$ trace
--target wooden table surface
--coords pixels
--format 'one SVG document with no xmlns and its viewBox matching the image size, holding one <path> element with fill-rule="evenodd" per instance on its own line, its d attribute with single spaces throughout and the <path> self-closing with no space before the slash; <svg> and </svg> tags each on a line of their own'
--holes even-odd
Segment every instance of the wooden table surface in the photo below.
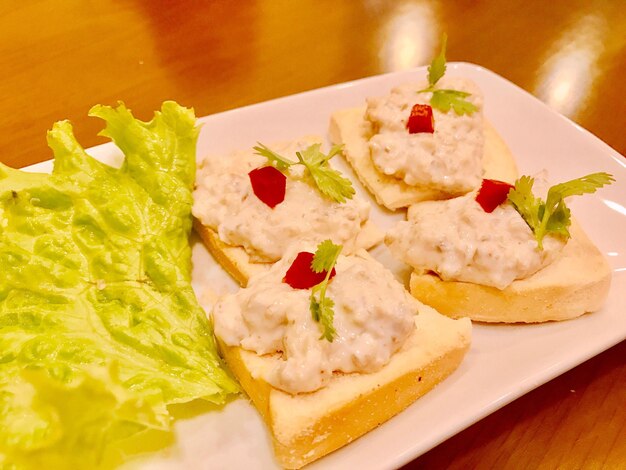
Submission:
<svg viewBox="0 0 626 470">
<path fill-rule="evenodd" d="M 95 103 L 113 104 L 122 99 L 139 117 L 148 118 L 165 98 L 193 107 L 199 116 L 331 84 L 429 63 L 437 50 L 442 32 L 448 32 L 448 59 L 478 63 L 521 86 L 602 139 L 622 154 L 626 153 L 626 9 L 623 1 L 474 1 L 470 0 L 397 2 L 380 0 L 346 1 L 235 1 L 65 0 L 28 0 L 0 3 L 0 162 L 19 167 L 51 158 L 44 135 L 55 119 L 71 119 L 80 142 L 87 147 L 105 141 L 95 135 L 101 125 L 98 120 L 85 118 L 88 110 Z M 517 400 L 410 463 L 417 468 L 626 468 L 626 341 Z"/>
</svg>

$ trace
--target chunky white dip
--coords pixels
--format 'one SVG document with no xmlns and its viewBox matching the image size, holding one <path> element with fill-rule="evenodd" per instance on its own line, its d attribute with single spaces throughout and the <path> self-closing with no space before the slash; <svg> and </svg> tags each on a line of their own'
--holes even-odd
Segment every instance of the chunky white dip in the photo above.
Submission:
<svg viewBox="0 0 626 470">
<path fill-rule="evenodd" d="M 301 165 L 293 167 L 287 177 L 285 200 L 272 209 L 264 203 L 253 192 L 248 174 L 251 170 L 266 165 L 267 159 L 250 151 L 234 153 L 226 157 L 210 156 L 200 162 L 196 177 L 196 187 L 194 195 L 193 215 L 205 225 L 215 230 L 222 241 L 230 245 L 241 246 L 248 252 L 252 261 L 273 262 L 281 258 L 286 248 L 293 242 L 304 238 L 315 241 L 330 239 L 335 243 L 344 245 L 344 252 L 350 253 L 360 248 L 358 236 L 369 216 L 370 204 L 356 197 L 343 203 L 336 203 L 325 196 L 310 182 Z M 273 150 L 291 160 L 297 160 L 294 152 L 306 149 L 312 142 L 302 142 L 271 146 Z"/>
<path fill-rule="evenodd" d="M 374 133 L 369 142 L 371 157 L 376 168 L 383 173 L 404 180 L 408 185 L 429 187 L 453 194 L 464 194 L 480 185 L 482 174 L 482 160 L 484 143 L 483 122 L 483 97 L 477 86 L 471 81 L 464 79 L 443 77 L 437 85 L 438 89 L 451 89 L 472 93 L 466 99 L 478 108 L 476 112 L 460 116 L 452 109 L 445 113 L 433 108 L 434 126 L 434 133 L 423 133 L 409 134 L 406 125 L 414 104 L 430 104 L 431 92 L 417 92 L 428 87 L 427 83 L 407 84 L 394 88 L 388 96 L 369 99 L 365 116 L 372 124 Z"/>
<path fill-rule="evenodd" d="M 550 234 L 543 239 L 543 250 L 540 250 L 530 228 L 510 203 L 501 204 L 491 213 L 486 213 L 475 200 L 475 192 L 464 196 L 444 201 L 431 201 L 418 204 L 411 208 L 409 221 L 401 222 L 387 234 L 385 242 L 395 256 L 403 260 L 418 271 L 431 271 L 436 273 L 444 280 L 464 281 L 504 289 L 515 280 L 528 277 L 553 261 L 565 244 L 562 238 Z"/>
<path fill-rule="evenodd" d="M 293 394 L 318 390 L 329 381 L 334 371 L 367 373 L 377 371 L 385 365 L 415 329 L 414 318 L 420 304 L 408 294 L 389 271 L 362 251 L 352 256 L 340 256 L 336 265 L 336 274 L 328 285 L 326 296 L 334 301 L 334 325 L 336 333 L 333 343 L 321 338 L 322 326 L 313 320 L 309 307 L 311 289 L 295 289 L 281 281 L 297 254 L 293 249 L 289 254 L 268 271 L 251 278 L 248 287 L 219 301 L 213 311 L 214 328 L 217 336 L 228 345 L 241 347 L 259 354 L 282 353 L 282 358 L 265 379 L 274 387 Z M 315 252 L 315 247 L 307 247 L 308 251 Z"/>
</svg>

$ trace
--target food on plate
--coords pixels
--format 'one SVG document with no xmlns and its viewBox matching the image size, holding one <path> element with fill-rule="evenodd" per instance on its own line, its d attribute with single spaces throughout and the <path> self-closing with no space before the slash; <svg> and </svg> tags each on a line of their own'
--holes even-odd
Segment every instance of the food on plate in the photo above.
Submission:
<svg viewBox="0 0 626 470">
<path fill-rule="evenodd" d="M 418 299 L 445 314 L 455 318 L 467 316 L 473 320 L 489 322 L 538 322 L 569 319 L 600 308 L 608 293 L 611 275 L 608 263 L 571 216 L 564 199 L 570 196 L 591 193 L 614 179 L 606 173 L 596 173 L 547 188 L 547 183 L 538 181 L 543 197 L 533 195 L 534 178 L 523 176 L 512 185 L 500 181 L 484 180 L 479 191 L 447 201 L 427 201 L 409 207 L 407 221 L 401 222 L 387 234 L 385 241 L 393 254 L 414 268 L 410 282 L 411 293 Z"/>
<path fill-rule="evenodd" d="M 321 241 L 328 238 L 344 246 L 344 251 L 350 253 L 362 248 L 369 248 L 382 240 L 382 234 L 369 220 L 370 204 L 354 196 L 354 190 L 350 181 L 329 165 L 328 161 L 341 150 L 334 146 L 327 155 L 321 151 L 321 137 L 306 137 L 298 140 L 274 144 L 268 147 L 263 144 L 225 156 L 208 156 L 199 163 L 193 207 L 196 229 L 210 251 L 222 265 L 240 284 L 245 285 L 251 275 L 263 271 L 283 256 L 287 246 L 298 240 Z"/>
<path fill-rule="evenodd" d="M 223 369 L 208 322 L 192 291 L 190 280 L 191 254 L 188 238 L 192 225 L 191 210 L 197 134 L 193 111 L 167 101 L 151 122 L 140 122 L 122 103 L 116 108 L 96 105 L 89 113 L 107 122 L 102 135 L 110 137 L 127 156 L 121 168 L 113 168 L 90 157 L 75 139 L 69 121 L 57 122 L 47 136 L 55 157 L 53 174 L 28 173 L 0 165 L 0 420 L 0 468 L 94 468 L 107 445 L 146 429 L 168 430 L 172 420 L 167 405 L 201 399 L 220 405 L 240 388 Z"/>
<path fill-rule="evenodd" d="M 393 210 L 426 200 L 444 199 L 464 194 L 477 188 L 483 177 L 513 182 L 517 176 L 516 164 L 509 150 L 494 128 L 483 117 L 483 97 L 477 86 L 468 79 L 445 77 L 445 36 L 442 50 L 430 65 L 427 82 L 404 84 L 392 89 L 388 96 L 367 99 L 367 106 L 336 111 L 331 117 L 330 132 L 332 142 L 344 145 L 343 153 L 361 181 L 381 205 Z"/>
<path fill-rule="evenodd" d="M 276 457 L 285 468 L 298 468 L 343 446 L 395 415 L 440 382 L 457 368 L 470 345 L 471 325 L 468 319 L 452 320 L 415 300 L 387 269 L 362 250 L 350 255 L 342 255 L 342 247 L 327 240 L 317 246 L 309 244 L 291 246 L 283 258 L 265 272 L 252 276 L 246 288 L 219 300 L 214 307 L 212 316 L 220 349 L 229 366 L 263 417 L 271 431 Z"/>
</svg>

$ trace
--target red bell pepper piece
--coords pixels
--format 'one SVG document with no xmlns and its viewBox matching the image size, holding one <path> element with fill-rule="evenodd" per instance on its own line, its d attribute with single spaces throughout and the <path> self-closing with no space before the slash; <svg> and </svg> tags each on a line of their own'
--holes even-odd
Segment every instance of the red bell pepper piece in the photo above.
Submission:
<svg viewBox="0 0 626 470">
<path fill-rule="evenodd" d="M 485 212 L 492 213 L 496 207 L 506 201 L 509 191 L 515 187 L 508 183 L 496 180 L 488 179 L 483 179 L 481 186 L 477 194 L 475 199 Z"/>
<path fill-rule="evenodd" d="M 248 173 L 254 194 L 263 202 L 268 206 L 272 208 L 284 201 L 286 186 L 286 176 L 273 166 L 266 166 L 252 170 Z"/>
<path fill-rule="evenodd" d="M 410 134 L 421 133 L 434 133 L 434 120 L 432 107 L 428 105 L 416 104 L 412 108 L 411 113 L 407 122 L 407 128 Z"/>
<path fill-rule="evenodd" d="M 326 276 L 326 271 L 316 273 L 311 266 L 314 256 L 314 254 L 309 252 L 299 252 L 292 264 L 285 274 L 283 281 L 295 289 L 309 289 L 322 282 Z M 336 274 L 335 267 L 331 271 L 329 278 L 330 280 Z"/>
</svg>

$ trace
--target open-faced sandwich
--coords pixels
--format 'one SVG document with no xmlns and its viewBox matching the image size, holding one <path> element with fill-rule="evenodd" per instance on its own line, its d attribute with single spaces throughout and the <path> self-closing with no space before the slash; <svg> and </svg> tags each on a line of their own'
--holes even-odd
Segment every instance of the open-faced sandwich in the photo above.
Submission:
<svg viewBox="0 0 626 470">
<path fill-rule="evenodd" d="M 212 316 L 216 335 L 223 356 L 271 430 L 276 457 L 285 468 L 298 468 L 352 441 L 398 413 L 454 371 L 462 360 L 470 344 L 471 326 L 469 319 L 452 320 L 415 300 L 388 270 L 362 250 L 347 256 L 340 254 L 341 247 L 327 240 L 318 245 L 303 243 L 291 246 L 283 258 L 268 270 L 251 277 L 247 287 L 223 298 L 215 305 Z"/>
<path fill-rule="evenodd" d="M 604 257 L 570 216 L 565 197 L 590 193 L 613 180 L 607 173 L 596 173 L 547 188 L 547 184 L 539 184 L 543 198 L 533 195 L 534 178 L 523 176 L 513 186 L 500 181 L 484 180 L 479 191 L 451 200 L 422 202 L 409 208 L 407 221 L 401 222 L 386 235 L 386 242 L 394 254 L 414 268 L 410 283 L 411 293 L 421 301 L 452 317 L 469 317 L 473 320 L 489 322 L 538 322 L 569 319 L 600 308 L 608 293 L 610 282 L 610 268 Z"/>
<path fill-rule="evenodd" d="M 445 36 L 442 50 L 429 67 L 428 81 L 401 85 L 393 89 L 388 96 L 368 99 L 365 107 L 340 110 L 331 116 L 330 133 L 332 143 L 344 145 L 343 153 L 363 184 L 375 197 L 380 204 L 392 210 L 426 200 L 445 199 L 467 193 L 478 188 L 483 177 L 513 182 L 517 176 L 515 162 L 508 148 L 496 131 L 483 117 L 483 97 L 477 86 L 471 80 L 445 77 Z"/>
<path fill-rule="evenodd" d="M 264 270 L 283 256 L 287 247 L 295 241 L 305 238 L 317 241 L 328 239 L 344 246 L 345 253 L 352 253 L 361 248 L 369 248 L 382 240 L 382 234 L 369 220 L 370 204 L 354 196 L 355 192 L 350 181 L 329 165 L 328 161 L 341 150 L 334 146 L 327 155 L 321 151 L 321 137 L 306 137 L 296 141 L 274 144 L 271 148 L 261 145 L 226 156 L 208 156 L 200 162 L 196 182 L 193 211 L 195 218 L 195 228 L 211 252 L 222 265 L 240 284 L 245 285 L 251 275 Z"/>
</svg>

